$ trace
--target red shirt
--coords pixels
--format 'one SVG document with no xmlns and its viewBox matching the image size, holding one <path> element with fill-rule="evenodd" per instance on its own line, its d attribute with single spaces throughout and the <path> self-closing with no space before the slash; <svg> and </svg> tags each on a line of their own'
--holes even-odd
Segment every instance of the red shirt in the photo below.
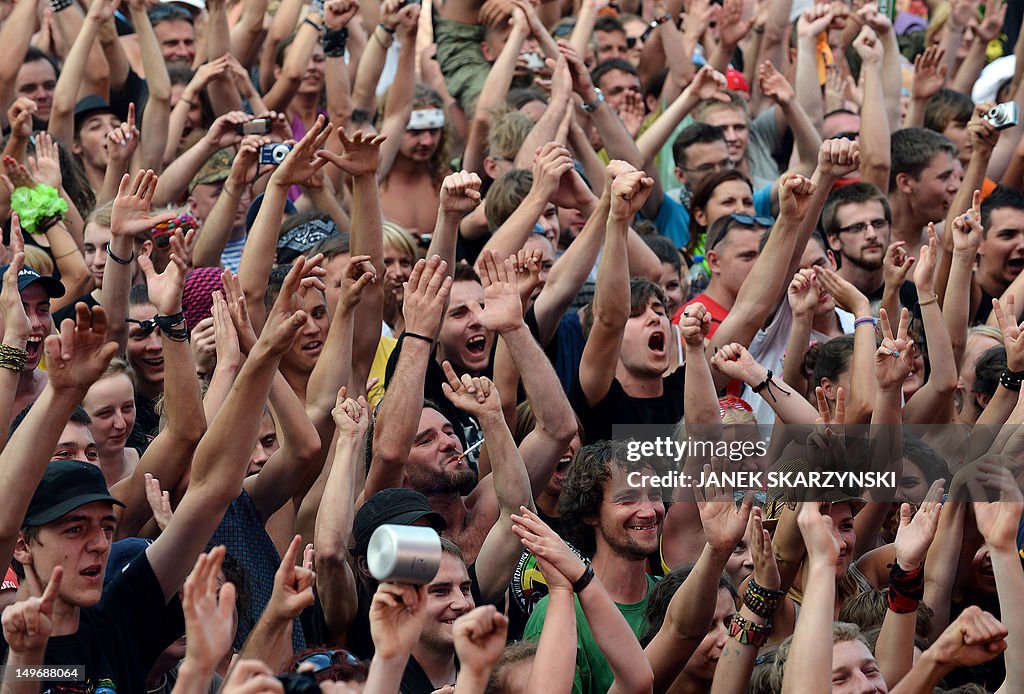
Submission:
<svg viewBox="0 0 1024 694">
<path fill-rule="evenodd" d="M 696 296 L 681 307 L 674 315 L 671 322 L 678 325 L 684 311 L 691 305 L 698 302 L 702 303 L 711 316 L 711 323 L 708 333 L 708 338 L 712 337 L 720 324 L 723 322 L 729 311 L 716 302 L 707 295 L 703 293 Z"/>
</svg>

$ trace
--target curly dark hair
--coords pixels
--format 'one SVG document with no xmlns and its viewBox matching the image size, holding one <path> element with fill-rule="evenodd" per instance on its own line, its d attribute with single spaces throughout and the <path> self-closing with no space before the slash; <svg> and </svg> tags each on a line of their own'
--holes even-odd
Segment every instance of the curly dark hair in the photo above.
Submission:
<svg viewBox="0 0 1024 694">
<path fill-rule="evenodd" d="M 657 460 L 646 458 L 639 462 L 631 461 L 627 443 L 623 441 L 604 440 L 580 448 L 575 455 L 563 484 L 559 500 L 559 511 L 564 537 L 586 556 L 593 556 L 596 549 L 596 539 L 594 527 L 588 522 L 597 519 L 605 492 L 605 483 L 613 476 L 613 465 L 623 472 L 629 472 L 646 469 L 662 475 L 666 470 Z"/>
</svg>

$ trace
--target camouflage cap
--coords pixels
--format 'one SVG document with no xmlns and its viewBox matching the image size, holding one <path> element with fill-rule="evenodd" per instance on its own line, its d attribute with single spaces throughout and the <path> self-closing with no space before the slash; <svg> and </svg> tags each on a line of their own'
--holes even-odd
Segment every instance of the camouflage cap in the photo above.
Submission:
<svg viewBox="0 0 1024 694">
<path fill-rule="evenodd" d="M 220 183 L 228 178 L 235 152 L 230 148 L 225 148 L 218 151 L 207 160 L 192 179 L 187 190 L 191 193 L 197 185 L 204 184 Z"/>
</svg>

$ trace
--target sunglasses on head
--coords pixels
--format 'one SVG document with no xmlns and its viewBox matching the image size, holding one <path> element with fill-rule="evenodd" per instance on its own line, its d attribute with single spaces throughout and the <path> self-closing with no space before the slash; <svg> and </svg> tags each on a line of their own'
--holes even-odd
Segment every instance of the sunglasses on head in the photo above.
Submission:
<svg viewBox="0 0 1024 694">
<path fill-rule="evenodd" d="M 775 221 L 774 217 L 757 215 L 753 216 L 739 213 L 733 213 L 716 221 L 714 226 L 718 226 L 719 230 L 708 246 L 708 250 L 713 249 L 720 244 L 732 228 L 734 222 L 745 227 L 750 227 L 759 226 L 769 230 L 774 225 Z"/>
<path fill-rule="evenodd" d="M 155 318 L 144 320 L 138 320 L 129 318 L 125 318 L 125 323 L 134 324 L 140 326 L 140 332 L 138 337 L 147 337 L 153 333 L 154 331 L 158 329 Z"/>
<path fill-rule="evenodd" d="M 338 650 L 324 651 L 311 654 L 298 661 L 296 669 L 304 665 L 309 664 L 313 666 L 312 674 L 316 674 L 328 669 L 334 665 L 339 665 L 351 668 L 355 670 L 363 670 L 363 664 L 359 659 L 347 650 L 342 649 Z"/>
</svg>

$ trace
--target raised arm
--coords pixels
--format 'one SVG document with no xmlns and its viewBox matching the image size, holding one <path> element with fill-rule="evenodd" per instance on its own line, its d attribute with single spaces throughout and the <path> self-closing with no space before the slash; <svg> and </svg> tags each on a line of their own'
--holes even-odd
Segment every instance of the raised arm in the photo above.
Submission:
<svg viewBox="0 0 1024 694">
<path fill-rule="evenodd" d="M 864 122 L 872 124 L 859 139 L 861 156 L 861 180 L 875 185 L 881 190 L 888 191 L 891 163 L 889 122 L 881 73 L 884 54 L 885 50 L 878 36 L 870 26 L 864 26 L 855 40 L 853 46 L 862 60 L 862 71 L 864 75 L 863 102 L 861 109 L 861 116 Z"/>
<path fill-rule="evenodd" d="M 116 343 L 106 342 L 107 318 L 103 308 L 88 309 L 83 303 L 76 306 L 76 320 L 64 320 L 60 334 L 47 336 L 44 345 L 49 376 L 47 384 L 27 415 L 0 453 L 0 486 L 7 491 L 8 503 L 0 505 L 0 566 L 9 564 L 30 502 L 63 430 L 76 406 L 80 404 L 90 386 L 103 373 L 117 349 Z"/>
<path fill-rule="evenodd" d="M 187 339 L 181 301 L 184 279 L 187 272 L 185 250 L 186 240 L 179 229 L 171 238 L 171 259 L 163 273 L 157 274 L 149 257 L 145 255 L 139 257 L 139 264 L 146 276 L 149 297 L 157 309 L 157 321 L 165 320 L 161 335 L 165 370 L 164 387 L 164 404 L 167 424 L 147 449 L 131 477 L 117 484 L 118 497 L 127 504 L 117 531 L 121 537 L 133 537 L 150 518 L 150 510 L 146 500 L 145 473 L 150 473 L 168 489 L 176 487 L 192 459 L 192 455 L 207 427 L 198 380 Z"/>
<path fill-rule="evenodd" d="M 405 463 L 416 436 L 423 404 L 424 380 L 428 362 L 432 357 L 434 343 L 453 280 L 447 276 L 447 264 L 436 255 L 427 260 L 418 261 L 406 286 L 403 309 L 408 337 L 401 341 L 402 349 L 385 399 L 375 422 L 373 441 L 373 458 L 364 489 L 364 499 L 383 489 L 402 486 Z"/>
<path fill-rule="evenodd" d="M 371 416 L 364 398 L 357 400 L 343 398 L 346 390 L 342 389 L 338 394 L 334 417 L 339 431 L 331 468 L 316 517 L 314 546 L 320 548 L 316 551 L 317 591 L 323 605 L 326 622 L 332 635 L 338 637 L 345 633 L 356 613 L 358 602 L 356 582 L 348 549 L 351 540 L 356 498 L 364 480 L 365 458 L 365 439 Z"/>
<path fill-rule="evenodd" d="M 146 77 L 148 95 L 140 127 L 147 135 L 141 142 L 136 154 L 136 166 L 143 168 L 151 168 L 159 172 L 163 167 L 163 156 L 167 144 L 170 113 L 171 83 L 159 43 L 148 16 L 146 3 L 142 0 L 129 0 L 130 16 L 137 36 Z M 215 0 L 210 7 L 211 14 L 216 12 L 215 7 L 219 7 L 221 15 L 225 12 L 223 0 Z M 213 26 L 207 26 L 208 32 Z"/>
<path fill-rule="evenodd" d="M 799 692 L 803 694 L 826 693 L 831 692 L 832 658 L 832 644 L 831 635 L 835 598 L 835 566 L 839 552 L 839 539 L 830 516 L 821 514 L 820 504 L 813 502 L 802 502 L 796 518 L 808 552 L 808 558 L 803 567 L 805 584 L 802 605 L 785 667 L 782 693 Z"/>
<path fill-rule="evenodd" d="M 6 113 L 7 109 L 17 97 L 15 90 L 15 80 L 22 63 L 22 59 L 27 53 L 32 38 L 38 28 L 37 5 L 32 3 L 25 3 L 19 6 L 16 3 L 0 28 L 0 44 L 6 47 L 12 59 L 1 61 L 0 70 L 0 112 Z"/>
<path fill-rule="evenodd" d="M 241 490 L 245 469 L 238 461 L 248 459 L 257 440 L 262 411 L 281 357 L 291 346 L 307 316 L 301 309 L 304 293 L 316 286 L 316 278 L 306 278 L 312 269 L 301 255 L 285 279 L 278 300 L 269 314 L 261 335 L 242 368 L 230 394 L 196 450 L 188 489 L 174 513 L 172 521 L 160 536 L 147 550 L 147 556 L 167 599 L 177 592 L 185 578 L 192 559 L 200 553 L 219 524 L 225 511 Z"/>
<path fill-rule="evenodd" d="M 624 329 L 630 314 L 628 267 L 621 261 L 626 252 L 626 240 L 629 222 L 642 206 L 653 185 L 653 180 L 624 162 L 614 162 L 609 168 L 610 182 L 610 209 L 593 303 L 593 326 L 585 345 L 579 368 L 579 382 L 588 404 L 593 406 L 605 399 L 614 378 L 615 369 L 608 366 L 618 361 Z"/>
<path fill-rule="evenodd" d="M 941 47 L 932 45 L 926 48 L 924 52 L 914 57 L 914 71 L 911 88 L 911 98 L 908 104 L 906 117 L 903 123 L 903 127 L 924 127 L 925 110 L 928 102 L 945 84 L 948 67 L 944 62 L 944 53 Z"/>
</svg>

